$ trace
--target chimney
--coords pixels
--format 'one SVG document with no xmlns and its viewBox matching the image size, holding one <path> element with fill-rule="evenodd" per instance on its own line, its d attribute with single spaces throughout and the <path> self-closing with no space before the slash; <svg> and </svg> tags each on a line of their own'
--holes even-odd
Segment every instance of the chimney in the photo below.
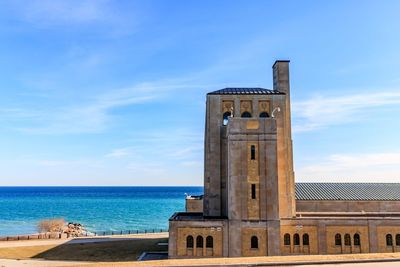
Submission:
<svg viewBox="0 0 400 267">
<path fill-rule="evenodd" d="M 287 95 L 287 98 L 290 98 L 290 94 L 289 73 L 289 60 L 276 60 L 274 64 L 272 68 L 273 68 L 273 89 L 284 93 Z"/>
</svg>

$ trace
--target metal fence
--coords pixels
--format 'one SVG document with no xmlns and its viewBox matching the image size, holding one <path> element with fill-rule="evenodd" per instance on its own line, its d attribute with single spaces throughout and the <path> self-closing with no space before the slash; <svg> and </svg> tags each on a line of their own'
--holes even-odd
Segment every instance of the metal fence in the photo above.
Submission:
<svg viewBox="0 0 400 267">
<path fill-rule="evenodd" d="M 78 237 L 83 237 L 88 236 L 86 237 L 101 236 L 107 236 L 130 235 L 142 234 L 155 233 L 159 233 L 168 232 L 168 229 L 162 228 L 158 228 L 156 229 L 130 230 L 108 231 L 100 231 L 86 232 Z M 0 241 L 9 241 L 26 240 L 49 239 L 54 239 L 73 238 L 74 236 L 69 235 L 66 233 L 42 233 L 40 234 L 21 235 L 13 236 L 0 236 Z"/>
</svg>

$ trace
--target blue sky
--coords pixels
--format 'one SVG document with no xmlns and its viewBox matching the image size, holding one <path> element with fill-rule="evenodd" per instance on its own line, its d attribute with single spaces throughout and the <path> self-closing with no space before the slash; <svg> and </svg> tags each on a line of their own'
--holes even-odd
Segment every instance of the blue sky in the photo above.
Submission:
<svg viewBox="0 0 400 267">
<path fill-rule="evenodd" d="M 296 181 L 400 182 L 400 47 L 400 2 L 396 1 L 98 1 L 57 1 L 53 0 L 0 1 L 0 185 L 203 185 L 203 149 L 205 94 L 209 91 L 231 86 L 249 86 L 272 87 L 272 65 L 276 59 L 290 59 L 294 151 Z"/>
</svg>

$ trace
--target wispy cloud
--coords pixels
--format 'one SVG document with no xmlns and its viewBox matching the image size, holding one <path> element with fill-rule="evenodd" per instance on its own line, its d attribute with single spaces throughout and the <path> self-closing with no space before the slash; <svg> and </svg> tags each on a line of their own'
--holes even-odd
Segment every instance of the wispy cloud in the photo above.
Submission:
<svg viewBox="0 0 400 267">
<path fill-rule="evenodd" d="M 161 97 L 161 94 L 153 93 L 149 94 L 139 85 L 127 88 L 111 90 L 107 93 L 84 101 L 80 101 L 79 105 L 69 105 L 44 109 L 40 107 L 34 108 L 9 108 L 0 110 L 0 120 L 20 120 L 29 119 L 28 126 L 18 127 L 18 130 L 29 133 L 48 134 L 60 134 L 83 133 L 100 132 L 107 128 L 112 122 L 112 111 L 117 108 L 149 102 Z"/>
<path fill-rule="evenodd" d="M 135 32 L 143 17 L 139 15 L 139 9 L 134 7 L 133 2 L 128 12 L 115 8 L 114 2 L 106 0 L 71 0 L 67 1 L 61 0 L 37 0 L 23 1 L 17 0 L 15 1 L 4 1 L 3 5 L 9 16 L 11 15 L 31 26 L 42 29 L 49 29 L 66 30 L 70 31 L 72 26 L 76 29 L 85 30 L 90 29 L 92 33 L 96 32 L 105 36 L 117 36 L 129 34 Z"/>
<path fill-rule="evenodd" d="M 79 1 L 73 0 L 69 1 L 55 0 L 42 0 L 20 1 L 5 1 L 4 6 L 9 8 L 15 15 L 20 17 L 20 19 L 42 26 L 57 26 L 61 24 L 72 24 L 76 23 L 79 24 L 105 20 L 109 18 L 108 1 L 98 0 L 100 1 L 83 0 Z"/>
<path fill-rule="evenodd" d="M 118 148 L 120 149 L 115 149 L 113 150 L 109 153 L 105 155 L 106 157 L 117 158 L 128 156 L 132 154 L 131 148 Z"/>
<path fill-rule="evenodd" d="M 293 103 L 293 130 L 296 132 L 310 131 L 319 129 L 334 125 L 348 123 L 357 120 L 362 119 L 364 115 L 372 112 L 376 112 L 376 108 L 392 105 L 396 105 L 400 104 L 400 91 L 384 91 L 376 93 L 367 92 L 362 94 L 351 94 L 343 96 L 335 96 L 331 97 L 325 96 L 317 96 L 307 100 Z"/>
<path fill-rule="evenodd" d="M 358 182 L 399 182 L 400 176 L 400 153 L 369 153 L 367 154 L 337 154 L 331 155 L 326 158 L 315 160 L 316 163 L 311 164 L 300 167 L 296 172 L 296 177 L 301 179 L 299 181 L 317 181 Z"/>
</svg>

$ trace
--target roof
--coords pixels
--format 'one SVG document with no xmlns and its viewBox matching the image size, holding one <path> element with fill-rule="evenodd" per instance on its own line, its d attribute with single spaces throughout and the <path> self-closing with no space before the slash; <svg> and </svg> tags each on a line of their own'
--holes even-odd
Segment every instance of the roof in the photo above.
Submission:
<svg viewBox="0 0 400 267">
<path fill-rule="evenodd" d="M 208 95 L 285 95 L 285 93 L 275 90 L 268 89 L 262 88 L 226 88 L 208 93 Z"/>
<path fill-rule="evenodd" d="M 400 183 L 296 183 L 295 188 L 296 193 L 295 194 L 297 200 L 342 200 L 365 201 L 373 200 L 392 201 L 400 201 Z"/>
</svg>

